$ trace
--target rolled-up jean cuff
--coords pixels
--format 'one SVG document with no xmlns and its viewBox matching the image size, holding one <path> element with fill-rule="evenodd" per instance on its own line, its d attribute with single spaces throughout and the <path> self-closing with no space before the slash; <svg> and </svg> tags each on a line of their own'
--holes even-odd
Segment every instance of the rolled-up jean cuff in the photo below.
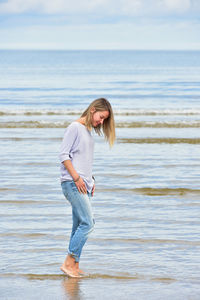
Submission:
<svg viewBox="0 0 200 300">
<path fill-rule="evenodd" d="M 75 254 L 72 252 L 68 251 L 68 254 L 75 259 L 75 262 L 79 262 L 79 257 Z"/>
</svg>

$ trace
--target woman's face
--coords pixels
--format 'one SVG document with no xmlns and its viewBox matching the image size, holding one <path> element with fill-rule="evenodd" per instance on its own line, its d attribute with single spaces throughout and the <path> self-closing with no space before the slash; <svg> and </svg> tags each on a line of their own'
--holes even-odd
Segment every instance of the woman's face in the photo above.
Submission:
<svg viewBox="0 0 200 300">
<path fill-rule="evenodd" d="M 95 111 L 94 109 L 93 113 L 91 110 L 92 114 L 92 126 L 95 127 L 96 127 L 101 124 L 102 125 L 105 119 L 107 119 L 109 116 L 109 111 Z"/>
</svg>

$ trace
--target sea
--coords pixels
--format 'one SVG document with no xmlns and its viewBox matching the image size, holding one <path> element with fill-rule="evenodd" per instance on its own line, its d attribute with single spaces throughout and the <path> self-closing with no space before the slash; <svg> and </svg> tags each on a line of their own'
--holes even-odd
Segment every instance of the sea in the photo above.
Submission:
<svg viewBox="0 0 200 300">
<path fill-rule="evenodd" d="M 140 51 L 128 50 L 62 51 L 0 50 L 0 170 L 1 174 L 0 195 L 0 216 L 1 220 L 0 235 L 0 298 L 9 300 L 36 299 L 61 300 L 105 300 L 109 299 L 132 300 L 200 300 L 200 294 L 200 51 Z M 95 217 L 95 229 L 91 234 L 83 250 L 80 266 L 88 275 L 80 279 L 68 278 L 59 269 L 66 256 L 72 223 L 70 206 L 62 194 L 60 183 L 60 173 L 59 150 L 65 129 L 72 121 L 76 120 L 87 106 L 95 99 L 101 97 L 108 98 L 113 108 L 116 126 L 116 143 L 111 149 L 103 137 L 93 134 L 95 142 L 93 173 L 96 179 L 96 192 L 91 201 Z"/>
</svg>

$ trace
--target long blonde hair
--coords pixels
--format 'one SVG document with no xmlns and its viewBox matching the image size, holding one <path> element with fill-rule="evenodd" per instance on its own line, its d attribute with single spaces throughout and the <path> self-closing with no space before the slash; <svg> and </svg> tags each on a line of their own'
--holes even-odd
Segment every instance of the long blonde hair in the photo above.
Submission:
<svg viewBox="0 0 200 300">
<path fill-rule="evenodd" d="M 103 130 L 103 132 L 104 136 L 111 146 L 114 144 L 115 138 L 115 124 L 113 111 L 111 105 L 107 99 L 103 98 L 99 98 L 99 99 L 94 100 L 83 113 L 80 117 L 85 117 L 85 126 L 90 130 L 93 128 L 98 135 L 101 135 Z M 97 127 L 93 127 L 92 124 L 92 118 L 91 109 L 95 107 L 95 111 L 108 111 L 109 113 L 109 117 L 104 120 L 103 124 L 99 124 Z"/>
</svg>

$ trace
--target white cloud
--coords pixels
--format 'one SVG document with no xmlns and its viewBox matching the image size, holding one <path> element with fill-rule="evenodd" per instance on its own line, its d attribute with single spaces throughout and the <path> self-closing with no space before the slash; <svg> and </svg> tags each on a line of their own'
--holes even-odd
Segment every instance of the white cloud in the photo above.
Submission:
<svg viewBox="0 0 200 300">
<path fill-rule="evenodd" d="M 0 36 L 1 43 L 0 48 L 51 49 L 131 49 L 200 49 L 200 23 L 198 19 L 200 8 L 200 0 L 83 0 L 0 0 L 0 14 L 13 14 L 1 19 Z"/>
<path fill-rule="evenodd" d="M 4 2 L 0 4 L 0 12 L 5 13 L 18 13 L 33 12 L 37 12 L 47 14 L 61 14 L 78 13 L 82 13 L 91 12 L 96 10 L 100 7 L 105 7 L 107 6 L 107 2 L 111 2 L 112 1 L 100 0 L 93 0 L 95 1 L 87 0 L 82 1 L 80 0 L 55 0 L 51 1 L 47 0 L 9 0 L 6 2 Z"/>
<path fill-rule="evenodd" d="M 171 11 L 176 11 L 174 12 L 180 13 L 188 11 L 191 7 L 191 1 L 189 0 L 164 0 L 164 4 L 167 6 L 165 7 Z"/>
<path fill-rule="evenodd" d="M 200 11 L 200 0 L 83 0 L 37 0 L 8 0 L 6 1 L 0 2 L 0 13 L 9 13 L 13 14 L 26 13 L 54 14 L 83 14 L 90 13 L 106 15 L 128 15 L 132 16 L 139 15 L 148 15 L 172 13 L 183 13 L 196 10 Z"/>
</svg>

